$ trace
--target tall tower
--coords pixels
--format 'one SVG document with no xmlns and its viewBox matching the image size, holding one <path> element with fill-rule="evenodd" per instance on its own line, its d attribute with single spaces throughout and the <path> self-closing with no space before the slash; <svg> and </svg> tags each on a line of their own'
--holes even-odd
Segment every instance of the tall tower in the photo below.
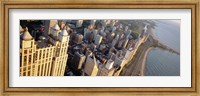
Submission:
<svg viewBox="0 0 200 96">
<path fill-rule="evenodd" d="M 113 39 L 112 43 L 112 47 L 114 47 L 116 44 L 119 38 L 119 34 L 118 33 L 114 39 Z"/>
<path fill-rule="evenodd" d="M 95 56 L 89 57 L 91 56 L 87 56 L 86 62 L 84 67 L 84 71 L 87 76 L 97 76 L 98 71 L 98 67 Z M 93 58 L 92 59 L 92 57 L 93 57 Z"/>
<path fill-rule="evenodd" d="M 76 27 L 82 27 L 83 20 L 78 20 L 76 23 Z"/>
<path fill-rule="evenodd" d="M 56 20 L 44 20 L 43 25 L 44 23 L 44 33 L 45 37 L 49 37 L 48 36 L 50 33 L 51 27 L 57 23 L 59 22 Z"/>
<path fill-rule="evenodd" d="M 84 28 L 84 39 L 87 39 L 88 37 L 88 33 L 90 33 L 88 29 L 86 28 Z"/>
<path fill-rule="evenodd" d="M 55 24 L 51 29 L 51 34 L 56 38 L 58 35 L 60 31 L 60 26 L 59 28 L 58 24 Z"/>
<path fill-rule="evenodd" d="M 20 67 L 20 75 L 23 76 L 32 76 L 36 75 L 36 74 L 35 70 L 34 70 L 36 66 L 34 64 L 34 55 L 36 48 L 35 44 L 34 46 L 34 41 L 32 37 L 28 31 L 28 27 L 27 29 L 26 27 L 25 32 L 23 32 L 20 38 L 20 58 L 21 62 Z"/>
<path fill-rule="evenodd" d="M 96 20 L 91 20 L 90 23 L 91 26 L 95 26 Z"/>
<path fill-rule="evenodd" d="M 56 47 L 56 51 L 54 55 L 53 62 L 52 74 L 50 75 L 55 76 L 63 76 L 65 71 L 67 60 L 68 56 L 67 51 L 68 47 L 69 37 L 67 30 L 66 32 L 66 27 L 64 27 L 64 29 L 59 33 L 57 39 L 58 37 L 58 41 L 54 40 L 52 40 L 54 43 Z M 57 32 L 57 31 L 58 30 L 54 31 Z M 53 39 L 52 37 L 51 39 Z"/>
<path fill-rule="evenodd" d="M 102 36 L 98 35 L 96 36 L 95 37 L 95 43 L 98 47 L 99 46 L 102 40 Z"/>
<path fill-rule="evenodd" d="M 61 31 L 57 25 L 53 25 L 55 26 L 52 29 L 51 33 L 48 37 L 48 40 L 43 42 L 35 41 L 29 33 L 27 28 L 26 27 L 25 32 L 22 33 L 20 41 L 20 76 L 64 76 L 64 74 L 66 67 L 67 60 L 68 56 L 67 51 L 69 39 L 68 33 L 67 33 L 66 29 L 64 29 Z M 40 45 L 44 45 L 45 46 L 40 46 Z"/>
<path fill-rule="evenodd" d="M 27 28 L 26 28 L 24 33 L 21 35 L 20 56 L 20 76 L 50 76 L 52 67 L 52 61 L 53 55 L 55 51 L 55 46 L 49 45 L 47 47 L 43 48 L 41 48 L 38 46 L 36 45 L 40 42 L 35 42 L 31 35 L 29 33 Z M 42 43 L 41 41 L 40 43 Z"/>
</svg>

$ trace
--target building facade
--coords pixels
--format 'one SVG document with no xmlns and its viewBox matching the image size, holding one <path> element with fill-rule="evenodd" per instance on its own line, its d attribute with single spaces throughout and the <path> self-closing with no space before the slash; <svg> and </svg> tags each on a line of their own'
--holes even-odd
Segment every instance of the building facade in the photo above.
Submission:
<svg viewBox="0 0 200 96">
<path fill-rule="evenodd" d="M 86 76 L 97 76 L 98 71 L 98 67 L 95 56 L 87 56 L 86 62 L 84 68 L 84 72 Z"/>
<path fill-rule="evenodd" d="M 68 56 L 67 51 L 69 39 L 69 37 L 66 30 L 64 29 L 61 31 L 59 31 L 59 29 L 56 24 L 55 26 L 51 28 L 51 33 L 48 37 L 46 41 L 35 41 L 29 33 L 27 28 L 25 31 L 21 36 L 20 44 L 20 76 L 64 76 L 64 74 L 66 66 Z M 44 46 L 39 46 L 39 45 L 43 45 Z"/>
</svg>

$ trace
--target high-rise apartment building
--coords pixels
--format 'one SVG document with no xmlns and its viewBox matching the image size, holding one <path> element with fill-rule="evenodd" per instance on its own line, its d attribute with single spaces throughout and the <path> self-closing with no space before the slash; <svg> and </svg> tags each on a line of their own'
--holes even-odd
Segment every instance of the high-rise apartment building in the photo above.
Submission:
<svg viewBox="0 0 200 96">
<path fill-rule="evenodd" d="M 76 23 L 76 27 L 82 27 L 83 20 L 78 20 Z"/>
<path fill-rule="evenodd" d="M 95 56 L 92 55 L 92 57 L 88 56 L 87 57 L 86 62 L 84 68 L 84 72 L 86 76 L 97 76 L 98 71 L 98 67 Z"/>
<path fill-rule="evenodd" d="M 103 65 L 101 65 L 100 64 L 99 69 L 97 76 L 113 76 L 113 75 L 115 71 L 115 69 L 114 68 L 108 69 Z"/>
<path fill-rule="evenodd" d="M 51 33 L 46 40 L 43 40 L 35 41 L 29 33 L 27 27 L 21 36 L 20 43 L 20 76 L 64 76 L 64 74 L 66 66 L 68 56 L 67 51 L 68 46 L 69 38 L 68 34 L 65 28 L 61 31 L 60 30 L 58 27 L 57 23 L 56 25 L 51 28 Z"/>
</svg>

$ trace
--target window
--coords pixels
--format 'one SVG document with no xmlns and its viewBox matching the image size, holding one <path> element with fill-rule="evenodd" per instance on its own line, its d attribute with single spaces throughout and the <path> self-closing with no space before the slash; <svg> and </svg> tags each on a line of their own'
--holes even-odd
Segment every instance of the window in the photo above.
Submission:
<svg viewBox="0 0 200 96">
<path fill-rule="evenodd" d="M 27 50 L 24 50 L 24 54 L 27 54 Z"/>
</svg>

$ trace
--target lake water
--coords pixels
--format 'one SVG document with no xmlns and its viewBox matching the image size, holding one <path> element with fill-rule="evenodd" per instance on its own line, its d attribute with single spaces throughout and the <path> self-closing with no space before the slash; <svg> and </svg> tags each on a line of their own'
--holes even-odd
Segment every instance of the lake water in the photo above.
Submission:
<svg viewBox="0 0 200 96">
<path fill-rule="evenodd" d="M 157 48 L 153 48 L 149 53 L 147 57 L 145 72 L 145 75 L 148 76 L 180 76 L 180 55 L 175 54 L 168 51 Z M 154 32 L 153 33 L 158 39 L 161 42 L 174 49 L 179 52 L 180 52 L 180 20 L 155 20 L 157 26 Z"/>
</svg>

